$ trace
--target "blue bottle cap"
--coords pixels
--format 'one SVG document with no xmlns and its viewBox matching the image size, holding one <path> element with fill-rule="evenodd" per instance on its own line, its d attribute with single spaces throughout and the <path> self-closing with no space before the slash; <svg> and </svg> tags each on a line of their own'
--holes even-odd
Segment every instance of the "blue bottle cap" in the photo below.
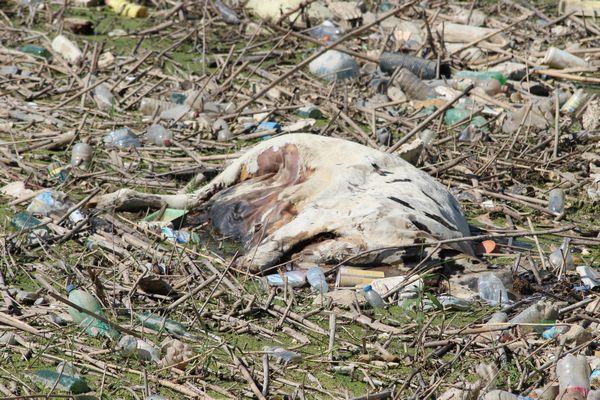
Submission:
<svg viewBox="0 0 600 400">
<path fill-rule="evenodd" d="M 68 284 L 66 288 L 67 293 L 69 293 L 74 290 L 76 289 L 75 285 L 71 284 Z"/>
<path fill-rule="evenodd" d="M 367 292 L 372 290 L 372 286 L 370 285 L 366 285 L 363 289 L 364 292 Z"/>
</svg>

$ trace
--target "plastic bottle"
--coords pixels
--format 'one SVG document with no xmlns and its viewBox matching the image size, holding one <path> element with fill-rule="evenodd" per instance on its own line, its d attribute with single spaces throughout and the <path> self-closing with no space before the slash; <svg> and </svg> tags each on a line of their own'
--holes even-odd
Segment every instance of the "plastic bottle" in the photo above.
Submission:
<svg viewBox="0 0 600 400">
<path fill-rule="evenodd" d="M 478 279 L 478 290 L 481 298 L 491 305 L 501 305 L 509 303 L 507 291 L 502 282 L 497 276 L 492 273 L 484 273 Z"/>
<path fill-rule="evenodd" d="M 501 85 L 505 85 L 507 80 L 505 76 L 501 72 L 495 71 L 459 71 L 453 75 L 456 78 L 470 78 L 480 80 L 494 79 L 498 81 Z"/>
<path fill-rule="evenodd" d="M 100 84 L 94 88 L 94 98 L 100 109 L 105 110 L 110 110 L 114 105 L 114 97 L 108 86 L 104 84 Z"/>
<path fill-rule="evenodd" d="M 163 111 L 175 108 L 180 106 L 179 104 L 168 101 L 166 101 L 145 97 L 140 102 L 138 110 L 145 115 L 152 116 L 156 114 L 160 115 Z"/>
<path fill-rule="evenodd" d="M 573 270 L 574 264 L 573 257 L 569 249 L 569 245 L 570 239 L 564 237 L 563 242 L 559 248 L 555 250 L 550 254 L 549 259 L 550 264 L 556 268 L 562 268 L 564 265 L 566 270 Z"/>
<path fill-rule="evenodd" d="M 429 98 L 435 98 L 436 94 L 434 90 L 421 81 L 415 74 L 406 69 L 402 69 L 395 78 L 395 82 L 406 95 L 409 99 L 418 100 L 425 100 Z"/>
<path fill-rule="evenodd" d="M 59 200 L 59 197 L 61 197 L 60 193 L 48 190 L 46 190 L 34 197 L 28 207 L 27 206 L 27 211 L 31 213 L 40 215 L 47 216 L 51 213 L 56 212 L 65 211 L 68 207 L 66 204 Z"/>
<path fill-rule="evenodd" d="M 222 119 L 217 119 L 212 126 L 213 132 L 216 133 L 217 139 L 218 141 L 223 142 L 227 141 L 233 138 L 233 135 L 226 121 Z"/>
<path fill-rule="evenodd" d="M 561 393 L 570 392 L 578 392 L 585 398 L 590 388 L 590 382 L 589 378 L 591 373 L 586 357 L 582 355 L 575 356 L 571 354 L 568 354 L 558 361 L 556 368 L 556 375 L 558 379 Z"/>
<path fill-rule="evenodd" d="M 104 322 L 93 317 L 72 307 L 68 307 L 68 312 L 74 322 L 78 324 L 85 329 L 86 333 L 94 337 L 101 335 L 114 339 L 119 336 L 118 332 Z M 76 288 L 72 285 L 68 285 L 67 289 L 68 293 L 68 300 L 78 306 L 102 317 L 105 317 L 101 304 L 96 298 L 87 292 Z"/>
<path fill-rule="evenodd" d="M 27 44 L 19 48 L 19 52 L 20 51 L 33 56 L 44 58 L 49 61 L 52 57 L 51 53 L 45 48 L 40 46 L 29 44 Z"/>
<path fill-rule="evenodd" d="M 487 130 L 486 128 L 487 120 L 483 117 L 479 115 L 473 115 L 471 111 L 463 108 L 452 108 L 445 112 L 444 121 L 448 126 L 452 126 L 462 120 L 465 121 L 460 125 L 466 124 L 473 127 L 482 129 Z"/>
<path fill-rule="evenodd" d="M 331 43 L 335 41 L 339 38 L 340 31 L 338 27 L 336 27 L 334 23 L 329 20 L 325 20 L 323 23 L 317 26 L 311 28 L 306 32 L 312 37 L 318 39 L 322 41 L 327 44 Z"/>
<path fill-rule="evenodd" d="M 220 0 L 215 0 L 214 4 L 217 9 L 221 15 L 224 22 L 231 25 L 240 25 L 240 20 L 236 13 L 232 9 L 227 6 Z"/>
<path fill-rule="evenodd" d="M 358 76 L 359 72 L 359 68 L 357 63 L 350 55 L 334 50 L 328 50 L 309 63 L 309 69 L 311 73 L 323 79 L 331 81 L 336 80 L 350 79 Z"/>
<path fill-rule="evenodd" d="M 63 35 L 59 35 L 54 38 L 51 44 L 53 50 L 61 55 L 65 60 L 71 64 L 77 64 L 83 59 L 83 54 L 77 45 L 71 41 Z"/>
<path fill-rule="evenodd" d="M 483 400 L 515 400 L 524 399 L 521 397 L 506 391 L 502 390 L 493 390 L 486 393 L 484 397 L 483 395 Z"/>
<path fill-rule="evenodd" d="M 385 303 L 380 294 L 373 290 L 371 285 L 366 285 L 363 289 L 364 295 L 366 299 L 372 308 L 383 308 L 385 307 Z"/>
<path fill-rule="evenodd" d="M 589 97 L 589 94 L 582 89 L 577 89 L 573 94 L 563 105 L 560 110 L 563 114 L 575 114 L 585 103 Z"/>
<path fill-rule="evenodd" d="M 589 66 L 586 61 L 566 51 L 559 49 L 555 47 L 550 47 L 547 51 L 543 60 L 542 59 L 542 63 L 549 66 L 553 68 L 561 69 L 570 68 L 575 68 L 580 67 L 584 68 Z"/>
<path fill-rule="evenodd" d="M 103 140 L 106 145 L 110 147 L 111 146 L 119 148 L 127 148 L 138 147 L 141 145 L 138 139 L 129 129 L 130 128 L 123 127 L 110 132 L 103 137 Z"/>
<path fill-rule="evenodd" d="M 437 62 L 413 56 L 405 53 L 391 52 L 385 52 L 380 56 L 379 65 L 382 71 L 388 73 L 392 73 L 398 68 L 403 68 L 410 71 L 421 79 L 436 79 L 437 75 Z M 450 78 L 450 67 L 446 64 L 440 64 L 440 75 Z"/>
<path fill-rule="evenodd" d="M 125 335 L 120 339 L 117 345 L 117 349 L 121 351 L 122 354 L 127 357 L 138 357 L 140 360 L 158 362 L 160 361 L 160 355 L 158 349 L 153 345 L 141 339 L 129 335 Z"/>
<path fill-rule="evenodd" d="M 147 132 L 147 137 L 148 141 L 156 145 L 161 146 L 171 146 L 171 142 L 173 138 L 172 133 L 165 128 L 159 124 L 153 124 L 148 127 Z"/>
<path fill-rule="evenodd" d="M 286 365 L 288 364 L 300 362 L 302 358 L 300 354 L 292 351 L 290 351 L 281 347 L 265 347 L 264 350 L 270 357 L 275 359 L 277 363 Z"/>
<path fill-rule="evenodd" d="M 84 168 L 88 165 L 91 160 L 93 152 L 93 148 L 89 144 L 84 142 L 80 142 L 75 144 L 72 149 L 71 160 L 71 165 L 74 167 L 80 167 Z"/>
<path fill-rule="evenodd" d="M 301 270 L 295 270 L 293 271 L 288 271 L 283 274 L 287 280 L 287 285 L 290 287 L 298 287 L 303 286 L 306 282 L 306 272 Z M 268 285 L 271 286 L 281 287 L 285 286 L 285 282 L 283 277 L 279 274 L 272 274 L 265 277 Z"/>
<path fill-rule="evenodd" d="M 11 220 L 11 225 L 20 231 L 38 226 L 42 224 L 42 221 L 34 217 L 31 213 L 27 212 L 20 212 L 15 214 Z"/>
<path fill-rule="evenodd" d="M 159 115 L 160 119 L 165 120 L 179 120 L 183 118 L 190 113 L 191 109 L 189 105 L 186 104 L 182 105 L 176 105 L 175 107 L 163 110 Z"/>
<path fill-rule="evenodd" d="M 180 323 L 176 321 L 165 318 L 154 314 L 148 313 L 137 314 L 136 316 L 138 320 L 142 323 L 142 325 L 151 329 L 158 331 L 164 330 L 171 334 L 183 337 L 194 337 L 194 335 L 188 332 L 184 326 Z"/>
<path fill-rule="evenodd" d="M 80 377 L 76 377 L 46 369 L 42 369 L 34 372 L 30 375 L 31 379 L 43 385 L 48 389 L 55 389 L 75 394 L 79 394 L 88 392 L 91 390 L 84 379 Z"/>
<path fill-rule="evenodd" d="M 299 116 L 303 118 L 310 118 L 319 119 L 323 117 L 323 115 L 320 109 L 315 106 L 311 104 L 308 105 L 300 108 L 299 108 L 297 112 L 298 116 Z"/>
<path fill-rule="evenodd" d="M 537 303 L 533 304 L 508 321 L 513 324 L 528 323 L 526 324 L 539 323 L 542 321 L 554 321 L 558 316 L 558 310 L 556 306 L 550 303 L 544 301 L 540 301 Z M 525 331 L 531 331 L 533 328 L 529 326 L 521 326 L 521 329 Z"/>
<path fill-rule="evenodd" d="M 316 266 L 311 268 L 307 272 L 306 277 L 309 283 L 313 290 L 319 293 L 328 293 L 328 285 L 324 274 L 320 267 Z"/>
<path fill-rule="evenodd" d="M 562 214 L 565 209 L 565 200 L 564 191 L 559 188 L 555 188 L 550 191 L 549 196 L 548 205 L 548 209 L 552 212 L 556 214 Z"/>
</svg>

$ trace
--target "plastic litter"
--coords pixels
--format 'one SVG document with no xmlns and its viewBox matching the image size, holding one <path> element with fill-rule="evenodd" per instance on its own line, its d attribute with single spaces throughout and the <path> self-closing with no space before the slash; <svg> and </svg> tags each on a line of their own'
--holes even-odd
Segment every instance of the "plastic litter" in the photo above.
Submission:
<svg viewBox="0 0 600 400">
<path fill-rule="evenodd" d="M 341 80 L 354 78 L 358 76 L 359 72 L 359 68 L 357 63 L 350 55 L 334 50 L 329 50 L 324 53 L 309 63 L 309 69 L 311 73 L 325 80 Z"/>
<path fill-rule="evenodd" d="M 91 390 L 84 378 L 71 376 L 64 373 L 62 374 L 58 372 L 46 369 L 42 369 L 34 372 L 29 375 L 33 381 L 37 382 L 43 385 L 48 389 L 55 389 L 68 392 L 75 394 L 87 393 Z"/>
<path fill-rule="evenodd" d="M 143 18 L 148 16 L 148 13 L 146 7 L 132 3 L 126 0 L 105 0 L 107 6 L 109 6 L 112 10 L 120 15 L 130 18 Z"/>
<path fill-rule="evenodd" d="M 296 363 L 300 362 L 302 360 L 302 356 L 298 353 L 291 351 L 285 349 L 281 347 L 267 347 L 263 348 L 265 352 L 269 357 L 274 359 L 277 363 L 285 365 Z"/>
<path fill-rule="evenodd" d="M 576 392 L 580 394 L 585 398 L 590 390 L 590 379 L 591 371 L 586 359 L 585 356 L 581 355 L 576 356 L 572 354 L 568 354 L 559 360 L 556 367 L 556 375 L 559 381 L 560 391 L 564 393 L 567 392 Z"/>
<path fill-rule="evenodd" d="M 81 142 L 75 144 L 72 149 L 71 162 L 72 167 L 78 167 L 83 168 L 87 167 L 92 158 L 93 150 L 92 146 L 85 142 Z"/>
<path fill-rule="evenodd" d="M 103 140 L 106 145 L 110 147 L 115 147 L 124 149 L 131 148 L 140 147 L 141 144 L 138 138 L 133 134 L 129 128 L 123 127 L 110 132 L 103 137 Z"/>
<path fill-rule="evenodd" d="M 394 72 L 398 68 L 403 68 L 409 70 L 418 77 L 422 79 L 437 79 L 437 62 L 420 58 L 403 53 L 384 52 L 381 56 L 379 62 L 380 67 L 383 72 L 390 73 Z M 439 74 L 449 79 L 450 75 L 450 69 L 448 65 L 441 63 Z"/>
<path fill-rule="evenodd" d="M 224 22 L 231 25 L 239 25 L 240 23 L 239 17 L 237 15 L 232 9 L 227 6 L 220 0 L 215 0 L 214 4 L 217 9 L 221 15 Z"/>
<path fill-rule="evenodd" d="M 324 293 L 328 292 L 328 285 L 324 274 L 321 268 L 317 266 L 309 268 L 306 274 L 306 278 L 308 282 L 314 291 L 318 293 Z"/>
<path fill-rule="evenodd" d="M 486 301 L 489 305 L 505 305 L 509 303 L 508 295 L 503 283 L 497 276 L 492 273 L 485 273 L 480 276 L 478 280 L 478 289 L 480 297 Z"/>
<path fill-rule="evenodd" d="M 306 271 L 298 270 L 294 270 L 285 272 L 283 277 L 279 274 L 272 274 L 265 277 L 266 281 L 269 286 L 274 286 L 281 287 L 285 286 L 287 279 L 287 285 L 290 287 L 298 287 L 306 285 Z"/>
<path fill-rule="evenodd" d="M 54 38 L 51 44 L 53 50 L 59 54 L 68 62 L 72 64 L 78 64 L 83 59 L 83 54 L 77 45 L 65 36 L 63 35 L 59 35 Z"/>
<path fill-rule="evenodd" d="M 117 345 L 117 349 L 126 357 L 136 357 L 141 360 L 154 362 L 158 363 L 160 360 L 159 350 L 153 345 L 146 341 L 129 335 L 126 335 L 121 337 Z"/>
<path fill-rule="evenodd" d="M 380 294 L 374 290 L 373 289 L 371 285 L 366 285 L 363 289 L 364 295 L 367 301 L 372 308 L 384 308 L 386 305 Z"/>
<path fill-rule="evenodd" d="M 172 133 L 161 125 L 159 124 L 153 124 L 148 127 L 146 135 L 148 141 L 156 145 L 161 146 L 170 146 L 173 139 Z"/>
</svg>

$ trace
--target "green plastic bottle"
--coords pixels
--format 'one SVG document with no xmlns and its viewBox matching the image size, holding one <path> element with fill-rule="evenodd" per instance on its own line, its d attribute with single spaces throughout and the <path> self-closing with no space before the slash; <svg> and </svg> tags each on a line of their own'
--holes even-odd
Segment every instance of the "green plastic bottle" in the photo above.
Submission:
<svg viewBox="0 0 600 400">
<path fill-rule="evenodd" d="M 40 57 L 49 60 L 53 57 L 52 56 L 48 51 L 48 50 L 43 47 L 35 45 L 29 44 L 27 44 L 19 48 L 20 51 L 36 57 Z"/>
<path fill-rule="evenodd" d="M 69 307 L 68 312 L 74 322 L 78 324 L 84 329 L 86 333 L 93 337 L 96 337 L 100 335 L 105 336 L 113 340 L 119 337 L 119 333 L 106 323 L 87 314 L 79 311 L 72 307 Z M 72 284 L 67 287 L 69 301 L 83 308 L 100 316 L 105 317 L 101 304 L 94 296 L 82 290 L 76 289 Z"/>
<path fill-rule="evenodd" d="M 453 75 L 457 78 L 469 78 L 482 80 L 489 79 L 495 79 L 502 85 L 506 84 L 507 79 L 503 74 L 497 71 L 460 71 Z"/>
<path fill-rule="evenodd" d="M 137 315 L 138 320 L 146 327 L 157 331 L 164 330 L 171 334 L 186 337 L 193 337 L 194 335 L 189 333 L 182 324 L 176 321 L 171 320 L 151 313 L 142 313 L 141 315 Z"/>
<path fill-rule="evenodd" d="M 15 214 L 11 220 L 11 225 L 20 231 L 27 229 L 32 228 L 43 223 L 38 219 L 34 217 L 31 213 L 27 212 L 20 212 Z"/>
<path fill-rule="evenodd" d="M 84 378 L 71 376 L 66 374 L 61 374 L 55 371 L 44 369 L 43 370 L 39 370 L 31 374 L 31 379 L 42 384 L 49 389 L 55 388 L 62 391 L 69 392 L 73 394 L 77 394 L 89 392 L 91 390 L 87 384 Z"/>
</svg>

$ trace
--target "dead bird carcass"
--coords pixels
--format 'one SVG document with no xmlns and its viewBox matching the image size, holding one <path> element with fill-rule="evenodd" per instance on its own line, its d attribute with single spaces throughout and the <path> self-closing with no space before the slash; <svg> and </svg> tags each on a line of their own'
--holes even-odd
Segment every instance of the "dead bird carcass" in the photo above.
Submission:
<svg viewBox="0 0 600 400">
<path fill-rule="evenodd" d="M 209 183 L 193 193 L 177 195 L 149 195 L 125 189 L 100 197 L 98 205 L 124 207 L 159 206 L 165 202 L 171 207 L 188 208 L 203 206 L 215 227 L 223 234 L 241 240 L 247 251 L 244 262 L 254 270 L 259 271 L 290 259 L 300 263 L 336 263 L 353 256 L 352 265 L 395 262 L 406 250 L 388 249 L 421 241 L 460 238 L 470 235 L 468 225 L 455 198 L 433 178 L 397 156 L 345 140 L 308 134 L 290 134 L 264 141 L 246 152 Z M 472 255 L 469 242 L 457 241 L 447 247 Z"/>
</svg>

